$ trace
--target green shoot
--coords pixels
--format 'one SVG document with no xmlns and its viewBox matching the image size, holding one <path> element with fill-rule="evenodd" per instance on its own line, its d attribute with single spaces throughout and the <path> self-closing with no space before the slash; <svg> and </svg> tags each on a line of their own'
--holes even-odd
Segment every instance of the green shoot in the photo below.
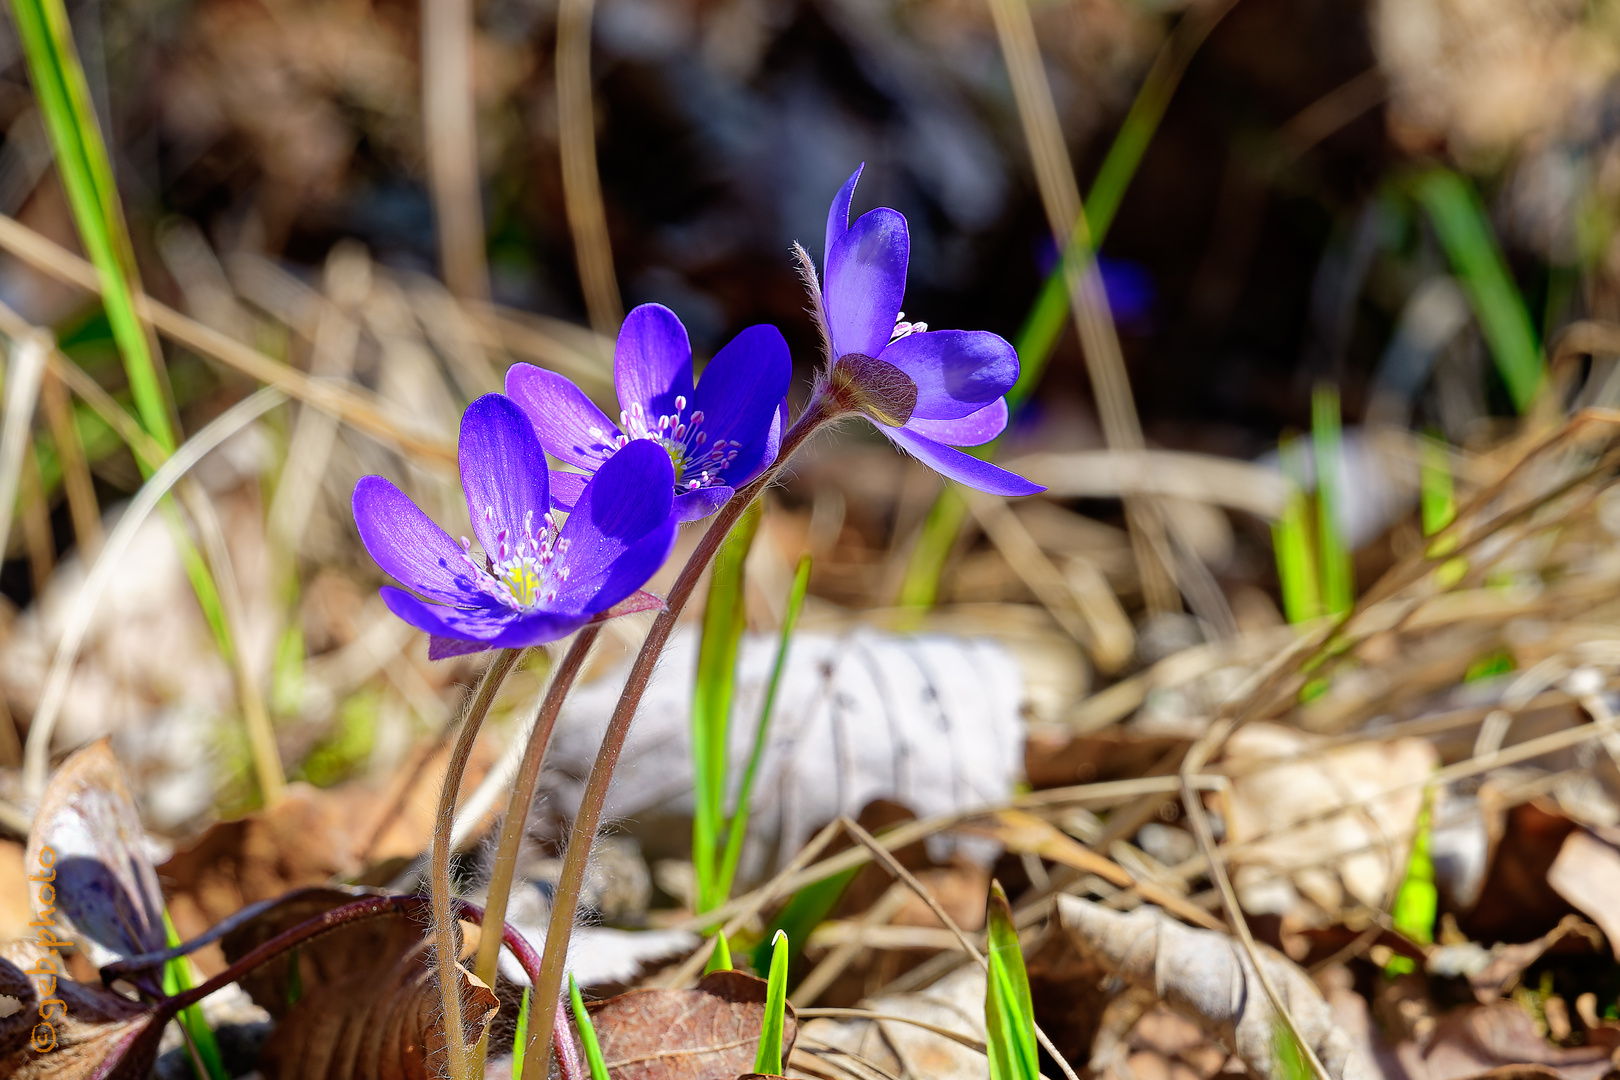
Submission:
<svg viewBox="0 0 1620 1080">
<path fill-rule="evenodd" d="M 286 1002 L 289 1007 L 296 1005 L 303 996 L 300 955 L 299 949 L 295 947 L 288 953 L 288 983 L 286 993 Z"/>
<path fill-rule="evenodd" d="M 1338 390 L 1328 386 L 1320 386 L 1312 395 L 1312 442 L 1315 455 L 1317 485 L 1318 535 L 1323 603 L 1328 614 L 1342 616 L 1350 611 L 1354 603 L 1354 579 L 1351 555 L 1342 532 L 1344 497 L 1344 478 L 1342 474 L 1342 438 Z"/>
<path fill-rule="evenodd" d="M 1301 624 L 1318 618 L 1322 613 L 1321 596 L 1315 559 L 1311 544 L 1309 517 L 1309 501 L 1304 488 L 1304 472 L 1300 459 L 1303 453 L 1299 438 L 1288 438 L 1281 444 L 1280 455 L 1283 471 L 1293 482 L 1293 490 L 1281 516 L 1272 526 L 1275 556 L 1285 615 L 1290 624 Z"/>
<path fill-rule="evenodd" d="M 829 915 L 859 871 L 860 867 L 855 867 L 808 885 L 794 894 L 773 920 L 770 934 L 753 949 L 750 959 L 754 971 L 766 971 L 772 961 L 772 943 L 776 931 L 784 932 L 789 940 L 806 941 L 813 930 Z"/>
<path fill-rule="evenodd" d="M 194 1004 L 181 1009 L 176 1018 L 194 1054 L 192 1063 L 199 1080 L 230 1080 L 230 1074 L 226 1069 L 215 1037 L 203 1015 L 200 1004 Z M 166 995 L 172 996 L 193 988 L 200 977 L 194 970 L 188 957 L 180 956 L 165 962 L 162 971 L 162 989 Z M 162 913 L 166 946 L 172 948 L 182 943 L 166 909 Z"/>
<path fill-rule="evenodd" d="M 727 787 L 729 718 L 735 682 L 737 652 L 746 623 L 744 565 L 759 525 L 763 506 L 758 500 L 747 509 L 724 541 L 714 562 L 705 611 L 694 687 L 691 720 L 695 811 L 693 827 L 693 863 L 697 879 L 699 910 L 706 911 L 723 901 L 717 861 Z"/>
<path fill-rule="evenodd" d="M 1456 501 L 1452 474 L 1446 444 L 1434 438 L 1423 439 L 1420 468 L 1422 529 L 1425 536 L 1433 536 L 1449 525 L 1456 515 Z M 1464 557 L 1449 558 L 1439 567 L 1436 577 L 1437 584 L 1443 589 L 1453 587 L 1466 575 L 1468 563 Z M 1457 542 L 1454 536 L 1437 540 L 1430 545 L 1427 553 L 1430 558 L 1442 558 L 1455 550 Z"/>
<path fill-rule="evenodd" d="M 767 997 L 764 1017 L 753 1072 L 777 1077 L 783 1073 L 783 1042 L 788 972 L 789 949 L 787 936 L 779 929 L 771 940 L 772 952 L 767 983 Z"/>
<path fill-rule="evenodd" d="M 530 988 L 525 987 L 523 991 L 516 1023 L 512 1053 L 511 1077 L 515 1080 L 521 1080 L 523 1075 L 524 1060 L 527 1048 L 530 1007 Z"/>
<path fill-rule="evenodd" d="M 724 930 L 716 931 L 716 940 L 714 949 L 704 968 L 704 975 L 715 971 L 728 971 L 734 969 L 729 946 Z"/>
<path fill-rule="evenodd" d="M 1419 814 L 1412 850 L 1403 880 L 1396 894 L 1391 913 L 1394 929 L 1412 941 L 1426 945 L 1434 943 L 1433 931 L 1438 912 L 1438 895 L 1431 853 L 1432 825 L 1432 792 L 1426 792 Z M 1386 975 L 1393 976 L 1410 973 L 1416 969 L 1413 960 L 1404 956 L 1393 956 L 1385 966 Z"/>
<path fill-rule="evenodd" d="M 1274 1066 L 1272 1074 L 1277 1080 L 1315 1080 L 1314 1072 L 1307 1061 L 1303 1050 L 1286 1024 L 1277 1019 L 1273 1024 L 1273 1046 Z"/>
<path fill-rule="evenodd" d="M 1006 895 L 999 883 L 992 881 L 988 907 L 987 989 L 985 1011 L 990 1080 L 1040 1080 L 1039 1064 L 1031 993 L 1021 948 Z"/>
<path fill-rule="evenodd" d="M 750 816 L 751 792 L 768 738 L 775 703 L 793 635 L 806 597 L 812 562 L 810 554 L 805 554 L 800 558 L 790 590 L 771 676 L 758 720 L 753 748 L 736 798 L 735 809 L 726 826 L 726 843 L 718 879 L 715 886 L 716 902 L 722 902 L 729 896 L 735 877 Z"/>
<path fill-rule="evenodd" d="M 945 566 L 968 513 L 968 505 L 955 484 L 947 482 L 929 511 L 910 555 L 897 601 L 899 607 L 916 611 L 925 611 L 936 605 L 939 586 Z"/>
<path fill-rule="evenodd" d="M 1521 414 L 1527 410 L 1543 383 L 1544 371 L 1543 359 L 1527 307 L 1506 265 L 1483 206 L 1469 181 L 1455 173 L 1438 167 L 1421 174 L 1415 185 L 1416 195 L 1430 217 L 1436 233 L 1471 302 L 1473 311 L 1515 407 Z"/>
<path fill-rule="evenodd" d="M 574 977 L 571 972 L 568 977 L 570 1002 L 592 1080 L 609 1080 L 609 1074 L 591 1020 Z"/>
</svg>

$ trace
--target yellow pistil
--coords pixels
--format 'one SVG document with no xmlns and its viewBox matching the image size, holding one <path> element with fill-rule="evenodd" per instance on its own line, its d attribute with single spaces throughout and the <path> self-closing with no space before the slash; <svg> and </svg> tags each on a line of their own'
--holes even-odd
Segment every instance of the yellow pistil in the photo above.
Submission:
<svg viewBox="0 0 1620 1080">
<path fill-rule="evenodd" d="M 531 606 L 536 600 L 540 584 L 540 578 L 534 566 L 529 561 L 525 560 L 516 563 L 507 569 L 503 579 L 517 605 L 525 608 Z"/>
</svg>

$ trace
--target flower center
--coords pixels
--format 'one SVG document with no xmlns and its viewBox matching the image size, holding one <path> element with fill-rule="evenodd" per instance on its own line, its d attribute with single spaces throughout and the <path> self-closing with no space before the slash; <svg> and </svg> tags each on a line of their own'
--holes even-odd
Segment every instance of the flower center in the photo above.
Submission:
<svg viewBox="0 0 1620 1080">
<path fill-rule="evenodd" d="M 534 512 L 526 513 L 521 535 L 505 528 L 497 532 L 494 550 L 485 552 L 481 563 L 473 555 L 468 537 L 460 537 L 465 560 L 475 573 L 475 579 L 484 592 L 517 611 L 527 612 L 557 599 L 559 585 L 568 579 L 569 567 L 555 565 L 558 556 L 567 552 L 568 540 L 559 536 L 561 525 L 550 511 L 544 515 L 536 528 Z M 485 508 L 485 521 L 493 524 L 494 508 Z"/>
<path fill-rule="evenodd" d="M 896 321 L 889 343 L 891 344 L 914 333 L 923 333 L 928 331 L 928 323 L 921 321 L 909 322 L 905 321 L 905 315 L 904 311 L 898 311 Z"/>
<path fill-rule="evenodd" d="M 694 409 L 688 414 L 688 400 L 683 396 L 676 396 L 674 413 L 651 418 L 639 403 L 620 413 L 620 432 L 612 444 L 622 448 L 633 439 L 648 439 L 659 443 L 668 453 L 674 468 L 677 493 L 724 483 L 724 470 L 736 460 L 743 444 L 737 440 L 716 439 L 711 442 L 704 428 L 705 416 L 704 411 Z M 594 436 L 603 437 L 601 433 L 592 431 Z"/>
</svg>

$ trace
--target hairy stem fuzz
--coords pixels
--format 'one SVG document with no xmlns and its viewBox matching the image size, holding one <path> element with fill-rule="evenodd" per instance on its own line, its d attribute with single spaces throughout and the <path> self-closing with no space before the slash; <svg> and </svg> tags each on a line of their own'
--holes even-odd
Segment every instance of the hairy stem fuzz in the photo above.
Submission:
<svg viewBox="0 0 1620 1080">
<path fill-rule="evenodd" d="M 774 479 L 791 456 L 817 429 L 837 416 L 838 406 L 818 393 L 784 438 L 777 460 L 761 476 L 742 488 L 718 511 L 667 596 L 665 608 L 655 620 L 631 668 L 594 763 L 573 822 L 561 875 L 553 898 L 539 981 L 532 995 L 536 1012 L 531 1021 L 525 1068 L 532 1076 L 542 1076 L 544 1067 L 532 1064 L 551 1040 L 569 943 L 592 844 L 601 820 L 610 783 L 636 711 L 671 632 L 703 572 L 745 509 Z"/>
<path fill-rule="evenodd" d="M 501 684 L 517 662 L 523 649 L 507 649 L 499 651 L 485 672 L 462 724 L 444 779 L 435 823 L 430 874 L 431 920 L 437 974 L 441 990 L 451 1080 L 472 1080 L 465 1035 L 459 1020 L 462 1014 L 460 988 L 456 975 L 457 957 L 455 915 L 450 879 L 451 833 L 460 789 L 474 744 Z M 499 941 L 500 935 L 490 935 Z"/>
</svg>

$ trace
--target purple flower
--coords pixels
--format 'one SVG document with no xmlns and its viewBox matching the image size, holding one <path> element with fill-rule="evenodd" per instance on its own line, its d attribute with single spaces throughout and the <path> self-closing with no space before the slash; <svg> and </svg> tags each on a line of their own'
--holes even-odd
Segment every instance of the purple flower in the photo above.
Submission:
<svg viewBox="0 0 1620 1080">
<path fill-rule="evenodd" d="M 494 648 L 526 647 L 560 639 L 634 595 L 667 558 L 678 528 L 672 514 L 673 471 L 668 455 L 652 444 L 631 445 L 604 464 L 580 492 L 565 522 L 560 522 L 551 502 L 545 453 L 528 418 L 508 397 L 491 393 L 470 404 L 462 419 L 458 451 L 462 484 L 480 553 L 463 537 L 459 545 L 387 479 L 368 475 L 357 482 L 352 501 L 355 521 L 368 552 L 383 569 L 418 595 L 388 585 L 380 592 L 395 615 L 431 635 L 430 657 L 436 659 Z"/>
<path fill-rule="evenodd" d="M 1034 494 L 1044 488 L 952 447 L 983 445 L 998 436 L 1007 425 L 1008 411 L 1004 396 L 1018 378 L 1018 357 L 1010 344 L 992 332 L 952 330 L 928 331 L 926 323 L 907 323 L 901 310 L 909 256 L 909 237 L 905 216 L 890 208 L 872 209 L 849 225 L 849 207 L 863 166 L 855 171 L 834 199 L 828 216 L 823 264 L 822 303 L 831 350 L 831 389 L 848 407 L 860 409 L 902 451 L 910 453 L 941 474 L 981 491 L 1010 496 Z"/>
<path fill-rule="evenodd" d="M 791 379 L 791 360 L 785 340 L 775 326 L 757 325 L 744 330 L 713 357 L 694 386 L 692 353 L 685 328 L 669 308 L 647 303 L 628 313 L 617 339 L 614 374 L 621 411 L 616 425 L 569 380 L 553 372 L 522 363 L 509 368 L 505 392 L 524 409 L 550 453 L 590 475 L 623 450 L 642 441 L 664 448 L 672 465 L 675 514 L 679 521 L 695 521 L 713 513 L 776 458 L 786 417 L 785 395 Z M 585 474 L 552 473 L 553 500 L 566 507 L 585 481 Z"/>
</svg>

